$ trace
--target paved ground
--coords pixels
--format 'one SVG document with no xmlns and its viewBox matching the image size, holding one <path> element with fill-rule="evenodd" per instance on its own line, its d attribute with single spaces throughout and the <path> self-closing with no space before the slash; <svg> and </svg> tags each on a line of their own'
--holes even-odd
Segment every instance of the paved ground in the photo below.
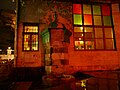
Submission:
<svg viewBox="0 0 120 90">
<path fill-rule="evenodd" d="M 4 74 L 5 76 L 0 75 L 0 90 L 85 90 L 87 87 L 87 90 L 120 90 L 120 71 L 96 71 L 78 73 L 75 75 L 73 76 L 77 77 L 81 77 L 76 79 L 81 79 L 74 82 L 67 82 L 66 84 L 66 80 L 62 81 L 62 84 L 59 80 L 59 84 L 58 81 L 54 80 L 52 83 L 55 83 L 52 85 L 51 86 L 51 80 L 48 80 L 46 85 L 45 81 L 42 81 L 42 73 L 40 73 L 41 69 L 39 68 L 36 69 L 32 68 L 20 68 L 16 69 L 15 69 L 12 73 L 8 75 L 9 74 Z M 92 76 L 94 77 L 89 77 L 84 74 L 86 74 Z"/>
</svg>

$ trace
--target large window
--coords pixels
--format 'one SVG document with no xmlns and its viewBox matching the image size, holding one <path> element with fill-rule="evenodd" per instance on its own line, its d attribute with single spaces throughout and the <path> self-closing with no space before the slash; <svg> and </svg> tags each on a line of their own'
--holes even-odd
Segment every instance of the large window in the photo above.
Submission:
<svg viewBox="0 0 120 90">
<path fill-rule="evenodd" d="M 115 49 L 114 40 L 114 36 L 112 20 L 111 12 L 111 8 L 109 4 L 98 4 L 100 5 L 96 4 L 73 4 L 73 16 L 74 32 L 74 40 L 75 50 L 113 50 Z"/>
<path fill-rule="evenodd" d="M 39 47 L 38 43 L 39 39 L 38 41 L 39 29 L 38 24 L 33 24 L 29 23 L 31 24 L 25 23 L 23 27 L 23 50 L 26 51 L 37 51 L 38 49 L 38 45 Z"/>
</svg>

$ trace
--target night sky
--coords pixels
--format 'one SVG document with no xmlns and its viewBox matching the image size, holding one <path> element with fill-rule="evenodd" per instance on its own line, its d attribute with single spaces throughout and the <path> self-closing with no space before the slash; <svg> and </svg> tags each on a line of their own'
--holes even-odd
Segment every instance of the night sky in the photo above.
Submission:
<svg viewBox="0 0 120 90">
<path fill-rule="evenodd" d="M 15 2 L 12 2 L 16 0 L 0 0 L 0 9 L 6 9 L 15 10 Z"/>
</svg>

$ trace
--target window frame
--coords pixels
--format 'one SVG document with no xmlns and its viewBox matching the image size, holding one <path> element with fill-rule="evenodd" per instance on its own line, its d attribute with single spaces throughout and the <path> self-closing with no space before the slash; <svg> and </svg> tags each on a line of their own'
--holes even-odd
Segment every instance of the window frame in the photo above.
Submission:
<svg viewBox="0 0 120 90">
<path fill-rule="evenodd" d="M 105 3 L 96 3 L 98 4 L 94 3 L 90 3 L 90 4 L 87 3 L 89 5 L 91 5 L 91 11 L 92 21 L 92 25 L 85 25 L 84 22 L 84 15 L 87 15 L 82 12 L 84 12 L 83 9 L 83 4 L 86 4 L 86 3 L 73 3 L 73 5 L 76 4 L 80 5 L 78 4 L 80 4 L 81 7 L 80 8 L 82 13 L 79 14 L 75 13 L 74 14 L 75 10 L 74 9 L 72 10 L 73 14 L 74 17 L 74 15 L 82 15 L 82 25 L 79 25 L 75 24 L 74 25 L 75 21 L 73 16 L 73 38 L 74 48 L 74 50 L 80 51 L 78 50 L 82 51 L 86 51 L 87 50 L 87 51 L 94 50 L 105 50 L 103 51 L 108 50 L 116 50 L 116 42 L 114 28 L 112 14 L 111 4 Z M 85 35 L 84 29 L 86 27 L 92 27 L 93 29 L 94 36 L 93 41 L 94 39 L 93 43 L 94 41 L 94 49 L 90 49 L 90 50 L 86 49 L 85 44 L 86 46 L 85 42 L 86 44 L 85 36 L 83 38 L 84 48 L 85 49 L 79 49 L 77 50 L 76 48 L 75 41 L 79 41 L 74 39 L 76 38 L 75 35 L 76 32 L 74 32 L 74 27 L 79 27 L 77 28 L 82 27 L 83 29 L 83 34 Z M 103 49 L 96 49 L 96 43 L 95 38 L 96 40 L 95 35 L 95 28 L 101 28 L 102 29 L 103 37 Z M 109 26 L 105 26 L 104 23 L 103 16 L 107 16 L 105 15 L 103 15 L 102 12 L 102 6 L 105 6 L 103 5 L 108 5 L 110 9 L 110 16 L 109 14 L 111 21 L 111 25 Z M 109 38 L 110 39 L 110 40 L 114 40 L 113 43 L 112 47 L 113 45 L 113 48 L 111 49 L 107 49 L 106 46 L 107 48 L 106 43 L 107 42 L 105 42 L 108 38 L 106 38 L 105 37 L 105 30 L 104 29 L 107 28 L 111 28 L 112 30 L 112 32 L 113 38 Z M 101 15 L 95 15 L 93 12 L 93 6 L 95 5 L 99 5 L 100 7 L 100 9 Z M 94 16 L 100 16 L 101 17 L 101 21 L 102 25 L 95 25 L 94 22 Z"/>
<path fill-rule="evenodd" d="M 24 22 L 23 25 L 22 39 L 22 51 L 27 52 L 34 52 L 39 51 L 39 23 L 30 23 L 26 22 L 28 23 Z M 30 35 L 30 39 L 32 39 L 32 35 L 37 35 L 38 39 L 37 37 L 38 41 L 38 44 L 37 45 L 38 49 L 36 50 L 32 50 L 32 43 L 31 45 L 32 41 L 30 41 L 30 50 L 24 50 L 24 35 Z M 36 32 L 25 32 L 25 26 L 37 26 L 38 27 L 38 31 Z"/>
</svg>

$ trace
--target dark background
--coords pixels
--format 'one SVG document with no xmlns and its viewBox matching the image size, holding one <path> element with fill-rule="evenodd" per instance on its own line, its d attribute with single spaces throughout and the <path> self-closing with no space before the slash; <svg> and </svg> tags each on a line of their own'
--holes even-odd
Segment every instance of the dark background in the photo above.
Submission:
<svg viewBox="0 0 120 90">
<path fill-rule="evenodd" d="M 2 51 L 0 51 L 0 55 L 2 52 L 2 54 L 6 54 L 6 51 L 8 47 L 12 47 L 13 50 L 14 48 L 14 33 L 15 27 L 12 27 L 13 24 L 14 26 L 13 21 L 13 17 L 16 17 L 15 11 L 16 7 L 16 3 L 14 2 L 17 0 L 0 0 L 0 49 L 2 49 Z"/>
</svg>

